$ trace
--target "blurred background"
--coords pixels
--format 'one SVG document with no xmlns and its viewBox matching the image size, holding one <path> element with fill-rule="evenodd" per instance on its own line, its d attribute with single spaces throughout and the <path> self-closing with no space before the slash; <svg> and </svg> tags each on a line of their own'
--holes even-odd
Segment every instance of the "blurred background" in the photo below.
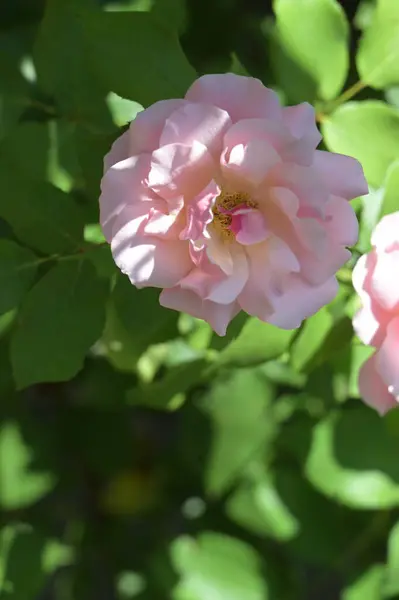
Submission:
<svg viewBox="0 0 399 600">
<path fill-rule="evenodd" d="M 83 0 L 2 0 L 0 4 L 0 598 L 11 600 L 374 600 L 399 597 L 399 418 L 395 411 L 383 419 L 361 403 L 357 386 L 358 369 L 371 352 L 355 339 L 350 321 L 358 305 L 351 286 L 351 270 L 358 257 L 370 247 L 370 233 L 385 197 L 387 170 L 399 155 L 399 92 L 394 76 L 374 85 L 358 84 L 357 48 L 365 32 L 375 26 L 376 1 L 317 0 L 227 0 L 133 0 L 118 3 Z M 182 96 L 197 74 L 228 71 L 257 77 L 278 92 L 284 104 L 308 101 L 315 105 L 320 122 L 333 112 L 324 140 L 328 149 L 357 156 L 366 166 L 373 202 L 354 201 L 362 229 L 352 262 L 339 272 L 340 292 L 336 300 L 294 332 L 285 332 L 241 315 L 234 320 L 225 339 L 216 337 L 205 323 L 158 307 L 157 290 L 136 291 L 115 267 L 98 225 L 98 200 L 103 156 L 138 111 L 159 99 Z M 379 10 L 391 10 L 379 37 L 399 48 L 399 0 L 381 0 Z M 339 109 L 350 99 L 372 111 L 337 125 Z M 367 102 L 382 103 L 391 117 L 382 128 Z"/>
</svg>

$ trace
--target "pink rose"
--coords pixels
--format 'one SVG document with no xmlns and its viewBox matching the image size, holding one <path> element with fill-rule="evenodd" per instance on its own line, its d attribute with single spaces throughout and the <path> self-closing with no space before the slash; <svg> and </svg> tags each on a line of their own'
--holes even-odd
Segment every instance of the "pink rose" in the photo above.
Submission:
<svg viewBox="0 0 399 600">
<path fill-rule="evenodd" d="M 256 79 L 228 74 L 203 76 L 192 85 L 184 99 L 159 101 L 139 114 L 126 132 L 116 141 L 106 157 L 100 202 L 101 223 L 117 265 L 137 288 L 149 286 L 163 288 L 160 298 L 161 305 L 207 320 L 219 335 L 224 335 L 228 324 L 240 310 L 283 328 L 292 329 L 333 299 L 337 291 L 336 272 L 351 256 L 346 247 L 356 243 L 358 230 L 357 220 L 348 200 L 368 192 L 361 166 L 352 158 L 316 150 L 321 137 L 315 123 L 314 109 L 307 103 L 282 109 L 276 94 Z"/>
<path fill-rule="evenodd" d="M 381 415 L 398 405 L 399 399 L 399 236 L 399 212 L 385 216 L 375 228 L 371 240 L 373 248 L 371 252 L 361 257 L 357 263 L 353 272 L 353 284 L 362 302 L 362 307 L 353 320 L 354 327 L 362 342 L 377 349 L 373 356 L 364 363 L 359 374 L 359 387 L 363 400 L 378 411 Z"/>
</svg>

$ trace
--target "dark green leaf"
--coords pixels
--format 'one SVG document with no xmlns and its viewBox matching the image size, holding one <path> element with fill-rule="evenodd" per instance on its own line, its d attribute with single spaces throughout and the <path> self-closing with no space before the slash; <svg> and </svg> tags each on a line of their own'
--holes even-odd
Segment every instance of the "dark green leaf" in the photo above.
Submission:
<svg viewBox="0 0 399 600">
<path fill-rule="evenodd" d="M 108 292 L 106 283 L 97 276 L 94 267 L 86 260 L 75 260 L 61 263 L 51 269 L 30 291 L 23 304 L 16 329 L 12 338 L 11 353 L 14 375 L 19 388 L 23 388 L 38 382 L 49 381 L 63 381 L 71 378 L 81 369 L 85 356 L 94 342 L 101 336 L 105 317 L 105 304 Z"/>
<path fill-rule="evenodd" d="M 119 95 L 141 103 L 144 107 L 161 99 L 183 96 L 195 77 L 195 72 L 188 62 L 179 44 L 177 34 L 148 13 L 142 12 L 119 13 L 115 12 L 87 12 L 81 16 L 88 51 L 93 69 L 106 90 L 111 90 Z"/>
<path fill-rule="evenodd" d="M 178 313 L 161 307 L 159 303 L 159 290 L 148 288 L 139 290 L 132 285 L 127 277 L 123 275 L 119 275 L 111 296 L 111 303 L 113 304 L 115 313 L 120 323 L 125 329 L 131 340 L 131 351 L 135 350 L 136 357 L 140 356 L 149 345 L 166 341 L 178 335 L 177 327 Z"/>
<path fill-rule="evenodd" d="M 29 288 L 34 278 L 37 267 L 37 260 L 35 256 L 30 250 L 21 247 L 9 240 L 0 240 L 0 315 L 14 308 L 18 305 Z"/>
<path fill-rule="evenodd" d="M 24 243 L 44 253 L 62 253 L 73 252 L 83 246 L 83 221 L 80 211 L 72 198 L 54 186 L 46 182 L 32 179 L 27 176 L 12 163 L 8 161 L 8 157 L 2 156 L 0 168 L 0 216 L 10 224 L 16 236 Z"/>
<path fill-rule="evenodd" d="M 92 71 L 85 51 L 83 25 L 80 18 L 80 11 L 85 8 L 89 10 L 93 2 L 89 0 L 84 2 L 56 0 L 49 0 L 46 4 L 46 12 L 40 26 L 34 49 L 34 61 L 37 69 L 39 84 L 46 93 L 53 95 L 62 111 L 73 121 L 83 123 L 89 128 L 95 131 L 112 131 L 113 125 L 104 97 L 103 91 L 99 86 L 97 79 Z"/>
<path fill-rule="evenodd" d="M 281 329 L 269 324 L 262 322 L 255 318 L 251 318 L 246 321 L 237 338 L 224 348 L 216 362 L 217 366 L 248 366 L 260 364 L 277 357 L 287 350 L 295 332 Z"/>
</svg>

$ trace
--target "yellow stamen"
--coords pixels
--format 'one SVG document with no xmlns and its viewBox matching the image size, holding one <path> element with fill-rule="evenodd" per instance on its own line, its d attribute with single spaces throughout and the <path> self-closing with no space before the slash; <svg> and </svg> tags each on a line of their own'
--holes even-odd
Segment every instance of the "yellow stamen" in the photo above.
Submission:
<svg viewBox="0 0 399 600">
<path fill-rule="evenodd" d="M 244 192 L 231 193 L 222 191 L 220 195 L 216 199 L 216 201 L 212 211 L 214 216 L 213 220 L 211 224 L 223 241 L 230 242 L 234 240 L 234 233 L 229 229 L 232 221 L 232 216 L 223 211 L 231 211 L 239 205 L 244 205 L 251 208 L 257 208 L 258 205 L 256 201 L 252 200 L 248 194 Z"/>
</svg>

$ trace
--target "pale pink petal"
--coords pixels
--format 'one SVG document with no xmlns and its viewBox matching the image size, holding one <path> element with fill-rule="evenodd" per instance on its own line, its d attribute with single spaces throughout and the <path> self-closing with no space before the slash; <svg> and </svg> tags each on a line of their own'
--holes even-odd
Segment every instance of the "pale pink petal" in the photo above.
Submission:
<svg viewBox="0 0 399 600">
<path fill-rule="evenodd" d="M 190 239 L 195 241 L 199 239 L 203 236 L 206 228 L 213 219 L 212 208 L 215 202 L 216 197 L 220 194 L 220 189 L 214 181 L 211 181 L 205 189 L 203 190 L 188 203 L 186 219 L 186 227 L 181 233 L 181 239 Z"/>
<path fill-rule="evenodd" d="M 397 398 L 399 398 L 399 317 L 395 317 L 388 325 L 386 332 L 386 336 L 376 355 L 376 367 L 391 394 Z"/>
<path fill-rule="evenodd" d="M 399 301 L 399 249 L 390 253 L 377 253 L 377 260 L 371 276 L 370 287 L 374 298 L 385 310 L 392 311 L 398 307 Z M 398 238 L 399 240 L 399 231 Z"/>
<path fill-rule="evenodd" d="M 282 122 L 268 119 L 243 119 L 234 124 L 227 132 L 224 137 L 224 146 L 230 150 L 235 146 L 240 145 L 245 145 L 256 140 L 266 142 L 274 148 L 278 154 L 283 154 L 286 147 L 295 140 L 288 129 Z"/>
<path fill-rule="evenodd" d="M 374 268 L 375 264 L 375 257 L 371 254 L 365 254 L 360 257 L 357 262 L 353 270 L 352 275 L 352 281 L 355 291 L 359 294 L 364 294 L 364 289 L 365 283 L 368 276 L 369 271 Z"/>
<path fill-rule="evenodd" d="M 171 116 L 167 119 L 160 140 L 160 146 L 178 143 L 187 145 L 191 145 L 194 141 L 199 142 L 207 147 L 216 160 L 219 160 L 219 156 L 223 148 L 223 137 L 226 131 L 231 125 L 231 121 L 227 112 L 218 107 L 207 104 L 186 103 L 179 109 L 173 112 Z"/>
<path fill-rule="evenodd" d="M 286 277 L 286 288 L 283 293 L 278 299 L 277 308 L 275 312 L 268 320 L 268 322 L 284 329 L 294 329 L 300 326 L 303 320 L 315 314 L 319 309 L 333 300 L 338 291 L 338 284 L 334 276 L 319 286 L 312 286 L 305 281 L 298 275 L 293 274 Z"/>
<path fill-rule="evenodd" d="M 352 246 L 357 243 L 359 229 L 357 217 L 353 209 L 347 200 L 336 196 L 331 196 L 326 207 L 326 218 L 327 220 L 326 229 L 331 239 L 337 244 L 341 244 L 345 246 Z"/>
<path fill-rule="evenodd" d="M 234 261 L 232 251 L 232 245 L 224 243 L 217 235 L 211 234 L 209 238 L 206 241 L 206 255 L 211 263 L 221 268 L 226 275 L 232 275 L 234 268 Z"/>
<path fill-rule="evenodd" d="M 169 239 L 175 239 L 180 236 L 182 230 L 184 225 L 184 216 L 177 211 L 168 213 L 165 212 L 156 208 L 152 208 L 149 213 L 148 219 L 143 228 L 143 233 L 150 235 L 157 236 Z"/>
<path fill-rule="evenodd" d="M 189 89 L 185 97 L 188 101 L 210 103 L 227 111 L 234 122 L 244 118 L 266 118 L 280 120 L 282 112 L 277 94 L 263 85 L 260 80 L 228 73 L 227 74 L 205 75 L 196 80 Z"/>
<path fill-rule="evenodd" d="M 206 299 L 221 304 L 229 304 L 235 301 L 243 289 L 248 279 L 249 271 L 247 258 L 245 252 L 237 247 L 233 253 L 233 271 L 231 275 L 224 278 L 213 286 Z"/>
<path fill-rule="evenodd" d="M 398 404 L 394 396 L 388 391 L 388 387 L 382 379 L 377 367 L 377 355 L 375 354 L 365 362 L 360 369 L 358 382 L 360 394 L 364 402 L 376 410 L 381 416 L 385 414 L 390 410 L 397 407 Z"/>
<path fill-rule="evenodd" d="M 127 220 L 126 215 L 122 215 L 118 218 L 123 220 L 124 224 L 120 228 L 117 220 L 114 226 L 114 233 L 111 245 L 112 254 L 117 265 L 123 273 L 127 274 L 132 283 L 138 287 L 152 286 L 157 287 L 173 287 L 188 273 L 192 266 L 188 249 L 188 244 L 180 241 L 168 241 L 150 236 L 143 235 L 138 231 L 137 220 Z"/>
<path fill-rule="evenodd" d="M 176 109 L 177 110 L 187 103 L 182 99 L 170 99 L 159 101 L 150 106 L 137 114 L 136 118 L 132 122 L 130 128 L 130 154 L 151 153 L 160 145 L 160 137 L 166 121 Z"/>
<path fill-rule="evenodd" d="M 388 250 L 399 247 L 399 238 L 398 234 L 399 230 L 399 211 L 387 215 L 382 218 L 377 225 L 371 237 L 371 244 L 379 250 L 379 251 Z"/>
<path fill-rule="evenodd" d="M 165 307 L 180 311 L 185 312 L 197 318 L 207 321 L 218 335 L 224 336 L 228 325 L 240 310 L 238 304 L 234 302 L 228 305 L 215 303 L 208 300 L 203 300 L 196 294 L 190 290 L 184 290 L 178 287 L 170 289 L 164 289 L 160 296 L 160 304 Z"/>
<path fill-rule="evenodd" d="M 133 154 L 130 148 L 130 129 L 129 129 L 116 139 L 112 145 L 110 150 L 104 158 L 104 173 L 112 166 L 117 163 L 122 161 L 128 158 Z"/>
<path fill-rule="evenodd" d="M 246 211 L 238 211 L 234 214 L 231 228 L 235 235 L 236 241 L 241 244 L 246 245 L 258 244 L 266 239 L 270 233 L 266 225 L 264 215 L 258 210 L 250 209 Z"/>
<path fill-rule="evenodd" d="M 245 180 L 250 186 L 250 188 L 256 188 L 267 176 L 270 169 L 282 161 L 276 150 L 267 142 L 260 140 L 254 140 L 245 146 L 239 145 L 232 148 L 228 160 L 222 162 L 222 173 L 228 179 L 236 181 L 238 185 Z M 243 187 L 247 187 L 245 183 Z"/>
<path fill-rule="evenodd" d="M 368 194 L 368 186 L 364 176 L 363 170 L 359 162 L 354 158 L 344 155 L 322 151 L 316 151 L 315 154 L 313 165 L 319 173 L 330 192 L 335 195 L 349 200 L 364 195 Z"/>
<path fill-rule="evenodd" d="M 115 164 L 107 170 L 101 182 L 101 195 L 99 200 L 100 208 L 100 221 L 104 235 L 108 242 L 112 242 L 112 231 L 115 220 L 121 212 L 127 206 L 135 206 L 139 204 L 138 212 L 143 214 L 147 213 L 153 205 L 154 194 L 143 185 L 143 181 L 148 174 L 149 166 L 149 156 L 143 155 L 129 158 Z"/>
<path fill-rule="evenodd" d="M 288 245 L 281 239 L 274 236 L 267 242 L 267 248 L 268 260 L 271 268 L 276 271 L 279 271 L 285 274 L 290 273 L 298 273 L 301 267 L 297 258 Z M 252 252 L 252 258 L 254 255 Z"/>
<path fill-rule="evenodd" d="M 300 207 L 313 207 L 322 218 L 325 213 L 325 208 L 330 196 L 330 192 L 323 183 L 320 173 L 314 168 L 292 163 L 280 163 L 274 168 L 270 184 L 274 187 L 286 188 L 292 191 L 299 199 Z"/>
<path fill-rule="evenodd" d="M 156 192 L 165 198 L 172 198 L 177 195 L 186 195 L 192 198 L 202 190 L 209 182 L 212 178 L 215 166 L 210 154 L 206 147 L 201 143 L 194 141 L 192 145 L 188 146 L 183 144 L 172 144 L 164 146 L 154 151 L 151 157 L 151 166 L 148 178 L 148 185 Z"/>
<path fill-rule="evenodd" d="M 320 138 L 317 128 L 313 125 L 316 132 L 319 136 L 316 142 L 312 128 L 306 137 L 304 131 L 301 139 L 295 136 L 290 130 L 288 126 L 280 121 L 273 121 L 269 119 L 243 119 L 234 124 L 228 131 L 224 138 L 225 146 L 231 149 L 234 145 L 241 144 L 246 144 L 254 140 L 261 140 L 269 142 L 278 153 L 283 160 L 294 162 L 307 166 L 312 164 L 315 148 Z"/>
<path fill-rule="evenodd" d="M 282 293 L 282 283 L 287 273 L 299 271 L 299 265 L 295 257 L 287 245 L 281 240 L 273 236 L 265 242 L 257 245 L 248 247 L 247 252 L 249 256 L 250 264 L 250 271 L 249 280 L 245 288 L 239 297 L 239 305 L 249 314 L 257 317 L 264 321 L 268 321 L 279 302 L 279 297 Z"/>
<path fill-rule="evenodd" d="M 371 281 L 376 264 L 377 256 L 375 251 L 360 257 L 356 264 L 352 274 L 352 280 L 354 287 L 362 302 L 362 309 L 358 311 L 353 320 L 353 326 L 358 336 L 363 343 L 379 347 L 385 336 L 386 328 L 391 318 L 389 311 L 385 311 L 372 295 L 372 290 Z"/>
<path fill-rule="evenodd" d="M 314 108 L 308 103 L 305 102 L 295 106 L 291 106 L 283 108 L 283 121 L 290 131 L 292 135 L 303 143 L 303 147 L 306 148 L 307 152 L 313 152 L 321 141 L 322 137 L 316 125 L 315 112 Z"/>
</svg>

